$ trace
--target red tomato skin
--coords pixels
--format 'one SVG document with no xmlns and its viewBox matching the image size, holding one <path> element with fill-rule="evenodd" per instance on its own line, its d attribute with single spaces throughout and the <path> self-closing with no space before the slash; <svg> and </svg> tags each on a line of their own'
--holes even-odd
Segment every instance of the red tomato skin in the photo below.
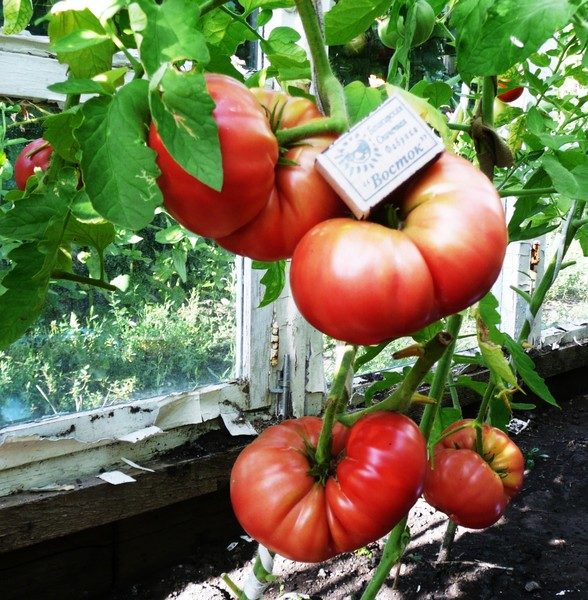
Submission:
<svg viewBox="0 0 588 600">
<path fill-rule="evenodd" d="M 507 245 L 507 231 L 502 203 L 490 181 L 468 161 L 449 153 L 445 154 L 394 195 L 390 201 L 397 204 L 402 222 L 400 230 L 369 222 L 341 219 L 322 222 L 304 236 L 294 252 L 290 273 L 292 293 L 298 309 L 310 324 L 333 338 L 364 345 L 374 344 L 413 333 L 441 317 L 462 310 L 482 297 L 490 288 L 499 274 Z"/>
<path fill-rule="evenodd" d="M 49 167 L 51 157 L 53 150 L 42 137 L 32 141 L 24 147 L 17 157 L 14 167 L 14 177 L 17 188 L 24 191 L 26 187 L 26 183 L 29 177 L 34 173 L 34 169 L 37 167 L 44 171 Z"/>
<path fill-rule="evenodd" d="M 496 280 L 502 266 L 508 241 L 505 216 L 502 202 L 490 180 L 467 160 L 446 152 L 441 158 L 427 168 L 425 172 L 410 184 L 403 200 L 400 204 L 404 220 L 403 231 L 419 249 L 429 268 L 434 282 L 438 316 L 444 316 L 455 313 L 471 305 L 484 296 Z"/>
<path fill-rule="evenodd" d="M 506 89 L 506 91 L 498 94 L 497 98 L 503 102 L 508 103 L 512 102 L 518 99 L 522 94 L 525 87 L 519 86 L 509 89 L 509 82 L 498 80 L 497 85 L 498 89 Z"/>
<path fill-rule="evenodd" d="M 429 465 L 425 482 L 424 498 L 430 504 L 448 515 L 457 523 L 466 527 L 479 529 L 487 527 L 495 523 L 504 512 L 510 501 L 522 488 L 524 476 L 524 458 L 518 446 L 502 431 L 487 424 L 482 425 L 482 437 L 483 457 L 476 452 L 476 430 L 470 426 L 472 419 L 464 419 L 451 425 L 446 431 L 458 430 L 450 434 L 435 446 L 433 466 Z"/>
<path fill-rule="evenodd" d="M 417 331 L 436 318 L 434 302 L 434 284 L 427 266 L 414 244 L 402 232 L 389 229 L 379 224 L 348 219 L 332 219 L 319 224 L 303 237 L 294 252 L 290 273 L 291 288 L 297 306 L 302 315 L 316 328 L 334 338 L 358 344 L 374 344 L 403 335 L 407 331 Z"/>
<path fill-rule="evenodd" d="M 337 424 L 334 429 L 333 456 L 340 455 L 335 473 L 327 478 L 326 486 L 318 482 L 308 472 L 310 467 L 306 443 L 315 448 L 323 421 L 317 417 L 302 417 L 269 427 L 239 455 L 231 472 L 231 500 L 237 517 L 246 532 L 271 550 L 287 558 L 303 562 L 319 562 L 340 553 L 360 547 L 384 535 L 408 512 L 422 490 L 426 467 L 426 444 L 418 428 L 408 417 L 395 413 L 374 413 L 363 418 L 350 429 Z"/>
<path fill-rule="evenodd" d="M 161 172 L 158 182 L 164 198 L 164 206 L 175 219 L 189 230 L 203 236 L 212 238 L 226 236 L 240 228 L 258 214 L 268 201 L 274 185 L 274 169 L 278 159 L 279 149 L 265 112 L 248 88 L 236 80 L 222 74 L 205 74 L 207 90 L 216 104 L 212 114 L 217 124 L 222 157 L 223 185 L 220 192 L 212 189 L 185 171 L 172 157 L 164 146 L 154 124 L 150 127 L 148 144 L 157 154 L 157 163 Z"/>
<path fill-rule="evenodd" d="M 227 237 L 216 239 L 218 244 L 231 251 L 260 261 L 272 261 L 291 257 L 296 246 L 305 233 L 318 223 L 348 213 L 348 209 L 315 167 L 315 158 L 336 140 L 336 135 L 318 135 L 306 139 L 299 145 L 295 145 L 286 152 L 285 159 L 297 164 L 277 164 L 275 171 L 275 185 L 269 200 L 259 214 L 241 228 Z M 269 114 L 280 115 L 280 129 L 287 129 L 323 118 L 322 112 L 310 100 L 269 90 L 253 89 L 252 92 Z"/>
</svg>

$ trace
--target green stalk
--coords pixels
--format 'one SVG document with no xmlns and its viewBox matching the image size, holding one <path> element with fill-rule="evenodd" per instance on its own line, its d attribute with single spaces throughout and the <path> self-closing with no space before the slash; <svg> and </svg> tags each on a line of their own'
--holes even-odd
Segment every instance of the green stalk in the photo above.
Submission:
<svg viewBox="0 0 588 600">
<path fill-rule="evenodd" d="M 455 346 L 463 320 L 463 316 L 459 313 L 449 316 L 447 323 L 447 331 L 453 338 L 444 354 L 441 358 L 437 366 L 429 394 L 430 397 L 437 401 L 435 404 L 425 406 L 420 423 L 420 428 L 424 436 L 428 440 L 436 417 L 439 411 L 447 379 L 450 372 Z"/>
<path fill-rule="evenodd" d="M 503 189 L 499 190 L 499 195 L 502 197 L 520 197 L 540 195 L 543 196 L 552 194 L 557 192 L 556 188 L 550 187 L 548 188 L 524 189 L 509 189 L 505 190 Z"/>
<path fill-rule="evenodd" d="M 399 387 L 390 396 L 378 403 L 356 412 L 339 416 L 339 421 L 348 426 L 352 425 L 367 414 L 388 410 L 392 410 L 400 412 L 405 412 L 409 406 L 413 396 L 425 377 L 432 367 L 441 357 L 453 340 L 450 334 L 444 332 L 440 332 L 425 344 L 423 354 L 417 360 Z"/>
<path fill-rule="evenodd" d="M 285 129 L 280 129 L 275 132 L 276 139 L 281 147 L 286 147 L 294 142 L 316 136 L 331 133 L 342 133 L 348 129 L 348 123 L 346 119 L 342 119 L 338 117 L 327 117 L 323 119 L 318 119 L 299 126 Z"/>
<path fill-rule="evenodd" d="M 407 517 L 404 517 L 391 531 L 385 544 L 380 562 L 372 578 L 363 593 L 360 600 L 374 600 L 378 592 L 388 577 L 392 568 L 401 558 L 406 548 L 407 541 L 405 533 L 407 522 Z"/>
<path fill-rule="evenodd" d="M 316 10 L 311 0 L 294 0 L 300 17 L 312 58 L 317 94 L 324 111 L 327 115 L 343 121 L 349 123 L 346 101 L 343 87 L 333 72 L 328 57 L 324 39 Z"/>
<path fill-rule="evenodd" d="M 546 295 L 556 279 L 562 267 L 563 260 L 583 221 L 582 217 L 586 205 L 586 201 L 574 201 L 567 214 L 561 233 L 561 242 L 556 252 L 547 266 L 541 279 L 532 294 L 528 308 L 528 312 L 518 337 L 519 342 L 525 341 L 530 333 L 533 321 L 544 302 Z"/>
<path fill-rule="evenodd" d="M 118 288 L 102 280 L 82 276 L 62 270 L 55 270 L 51 272 L 51 278 L 58 280 L 65 280 L 87 285 L 111 291 L 119 291 Z"/>
<path fill-rule="evenodd" d="M 341 409 L 342 399 L 346 393 L 346 385 L 350 371 L 352 368 L 357 350 L 357 346 L 349 345 L 346 346 L 337 371 L 332 383 L 330 392 L 326 402 L 325 412 L 323 418 L 323 424 L 317 445 L 315 456 L 315 460 L 319 470 L 330 462 L 331 456 L 332 434 L 332 430 L 337 414 Z"/>
</svg>

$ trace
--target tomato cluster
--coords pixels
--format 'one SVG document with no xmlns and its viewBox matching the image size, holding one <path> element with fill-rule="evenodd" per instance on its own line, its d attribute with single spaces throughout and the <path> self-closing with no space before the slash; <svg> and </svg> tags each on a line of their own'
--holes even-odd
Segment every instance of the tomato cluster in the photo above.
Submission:
<svg viewBox="0 0 588 600">
<path fill-rule="evenodd" d="M 466 308 L 478 300 L 490 289 L 501 269 L 507 242 L 507 231 L 502 203 L 492 183 L 467 160 L 445 152 L 437 161 L 420 172 L 410 182 L 390 198 L 389 208 L 394 209 L 400 222 L 398 230 L 381 223 L 343 218 L 324 221 L 308 232 L 299 243 L 293 255 L 290 276 L 293 297 L 301 313 L 316 328 L 334 338 L 357 344 L 374 344 L 412 333 L 441 318 Z"/>
<path fill-rule="evenodd" d="M 28 178 L 34 173 L 35 167 L 44 171 L 48 168 L 53 150 L 49 144 L 43 138 L 39 138 L 32 141 L 24 147 L 17 157 L 14 167 L 14 176 L 17 187 L 21 190 L 25 190 Z"/>
<path fill-rule="evenodd" d="M 314 454 L 322 424 L 319 417 L 305 417 L 285 421 L 264 430 L 256 440 L 241 452 L 232 470 L 230 494 L 235 514 L 246 532 L 273 551 L 287 558 L 304 562 L 319 562 L 340 553 L 356 549 L 383 536 L 405 516 L 422 492 L 426 470 L 426 443 L 418 427 L 406 416 L 392 412 L 380 412 L 366 415 L 350 428 L 338 424 L 333 428 L 332 462 L 329 470 L 322 476 L 314 472 Z"/>
<path fill-rule="evenodd" d="M 472 420 L 461 420 L 451 425 L 442 435 L 442 440 L 435 446 L 433 459 L 428 469 L 425 484 L 424 497 L 429 504 L 450 516 L 453 521 L 460 525 L 471 528 L 485 528 L 495 523 L 504 512 L 510 501 L 523 485 L 524 459 L 520 449 L 504 432 L 487 424 L 480 426 L 481 446 L 481 455 L 476 451 L 477 431 Z"/>
<path fill-rule="evenodd" d="M 326 219 L 345 214 L 345 206 L 314 167 L 314 158 L 335 140 L 334 134 L 312 136 L 282 152 L 272 128 L 287 129 L 324 118 L 314 103 L 305 98 L 293 97 L 281 92 L 259 89 L 251 90 L 236 80 L 221 74 L 206 74 L 207 90 L 216 104 L 213 115 L 218 128 L 223 166 L 223 183 L 221 191 L 215 191 L 185 171 L 168 153 L 153 123 L 149 133 L 149 144 L 157 153 L 157 162 L 161 172 L 158 182 L 163 194 L 165 207 L 173 217 L 188 229 L 203 236 L 215 239 L 222 246 L 234 252 L 257 260 L 268 261 L 289 258 L 301 237 L 316 224 Z"/>
</svg>

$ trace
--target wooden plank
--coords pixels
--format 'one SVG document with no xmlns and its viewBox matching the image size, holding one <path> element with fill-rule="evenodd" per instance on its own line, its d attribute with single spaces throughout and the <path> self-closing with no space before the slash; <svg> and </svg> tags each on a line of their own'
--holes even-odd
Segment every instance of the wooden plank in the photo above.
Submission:
<svg viewBox="0 0 588 600">
<path fill-rule="evenodd" d="M 128 468 L 127 473 L 136 479 L 135 483 L 112 485 L 94 477 L 76 484 L 76 489 L 66 492 L 52 492 L 36 494 L 18 494 L 0 499 L 0 553 L 24 547 L 88 528 L 113 522 L 217 490 L 228 481 L 230 470 L 235 459 L 245 442 L 241 440 L 236 446 L 233 440 L 233 447 L 217 453 L 201 457 L 183 459 L 172 456 L 149 463 L 149 468 L 154 469 L 154 473 Z"/>
<path fill-rule="evenodd" d="M 47 545 L 38 545 L 0 556 L 0 597 L 4 600 L 63 600 L 69 598 L 103 597 L 112 587 L 114 580 L 113 550 L 114 534 L 114 526 L 109 526 L 80 533 L 56 540 Z"/>
</svg>

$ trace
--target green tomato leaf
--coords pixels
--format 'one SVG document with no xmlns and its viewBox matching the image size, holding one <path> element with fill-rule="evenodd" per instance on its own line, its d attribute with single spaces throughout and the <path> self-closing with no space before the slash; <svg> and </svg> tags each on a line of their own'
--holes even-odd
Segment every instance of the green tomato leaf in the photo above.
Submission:
<svg viewBox="0 0 588 600">
<path fill-rule="evenodd" d="M 207 91 L 204 76 L 196 71 L 180 72 L 173 68 L 169 68 L 162 77 L 158 89 L 152 90 L 149 97 L 152 116 L 164 145 L 176 161 L 189 173 L 213 189 L 221 190 L 223 181 L 222 160 L 217 126 L 212 114 L 214 103 Z"/>
<path fill-rule="evenodd" d="M 432 449 L 441 437 L 443 431 L 453 423 L 461 419 L 463 417 L 460 409 L 452 407 L 441 407 L 439 410 L 434 421 L 429 440 L 428 446 Z"/>
<path fill-rule="evenodd" d="M 300 33 L 289 27 L 277 27 L 271 31 L 269 38 L 260 44 L 263 51 L 266 54 L 271 66 L 268 70 L 268 76 L 275 76 L 284 81 L 303 79 L 311 79 L 311 73 L 310 64 L 305 50 L 296 43 L 301 39 Z"/>
<path fill-rule="evenodd" d="M 353 371 L 356 372 L 360 370 L 363 366 L 375 358 L 387 347 L 390 342 L 383 342 L 377 345 L 364 347 L 364 352 L 355 359 L 353 367 Z"/>
<path fill-rule="evenodd" d="M 382 372 L 382 379 L 381 379 L 371 384 L 364 392 L 364 403 L 367 408 L 372 402 L 376 393 L 384 390 L 388 390 L 393 386 L 401 382 L 404 378 L 404 374 L 401 372 Z"/>
<path fill-rule="evenodd" d="M 359 81 L 354 81 L 344 88 L 351 124 L 353 125 L 365 117 L 381 104 L 383 100 L 381 91 L 374 88 L 368 87 Z"/>
<path fill-rule="evenodd" d="M 51 50 L 59 54 L 76 52 L 88 49 L 101 44 L 106 41 L 110 41 L 110 37 L 105 33 L 101 33 L 93 30 L 85 30 L 79 29 L 68 34 L 51 44 Z"/>
<path fill-rule="evenodd" d="M 270 304 L 279 297 L 285 285 L 286 277 L 286 260 L 280 260 L 273 262 L 252 261 L 252 268 L 266 271 L 260 280 L 265 289 L 263 298 L 259 305 L 260 308 Z"/>
<path fill-rule="evenodd" d="M 367 30 L 373 23 L 376 18 L 384 14 L 390 6 L 390 0 L 341 0 L 324 14 L 325 36 L 327 45 L 342 45 L 348 43 L 356 36 Z"/>
<path fill-rule="evenodd" d="M 289 8 L 295 6 L 295 0 L 238 0 L 240 5 L 244 8 L 246 13 L 248 14 L 257 8 L 260 8 L 265 10 L 269 9 L 270 10 L 278 8 Z"/>
<path fill-rule="evenodd" d="M 555 156 L 550 154 L 546 154 L 541 157 L 541 164 L 550 177 L 554 187 L 559 193 L 570 198 L 577 198 L 580 191 L 578 183 L 571 172 L 561 164 Z"/>
<path fill-rule="evenodd" d="M 67 161 L 73 162 L 77 162 L 79 151 L 79 145 L 74 135 L 74 130 L 83 122 L 83 116 L 78 106 L 68 111 L 54 114 L 46 118 L 43 124 L 44 130 L 43 136 L 51 145 L 54 151 Z"/>
<path fill-rule="evenodd" d="M 159 173 L 155 161 L 155 153 L 145 145 L 145 132 L 149 117 L 147 101 L 148 82 L 142 80 L 134 80 L 112 97 L 103 96 L 91 99 L 85 103 L 82 110 L 84 121 L 75 134 L 82 148 L 81 166 L 87 191 L 97 212 L 113 223 L 129 229 L 140 229 L 152 220 L 155 208 L 162 203 L 161 193 L 155 181 Z"/>
<path fill-rule="evenodd" d="M 156 241 L 162 244 L 175 244 L 179 242 L 185 238 L 185 230 L 179 225 L 173 225 L 157 232 L 155 236 Z"/>
<path fill-rule="evenodd" d="M 18 33 L 26 28 L 33 14 L 33 7 L 32 0 L 3 0 L 3 13 L 4 21 L 2 30 L 5 35 L 10 35 Z"/>
<path fill-rule="evenodd" d="M 69 65 L 71 75 L 75 78 L 86 79 L 110 69 L 112 64 L 112 57 L 116 49 L 114 44 L 108 37 L 104 28 L 97 17 L 87 8 L 80 10 L 68 10 L 72 5 L 61 1 L 52 8 L 48 31 L 52 46 L 58 47 L 65 40 L 64 49 L 57 52 L 58 61 Z M 84 35 L 91 36 L 92 44 L 84 46 L 80 38 Z M 67 39 L 72 40 L 72 44 L 68 47 Z"/>
<path fill-rule="evenodd" d="M 96 248 L 99 252 L 103 252 L 110 244 L 114 242 L 116 236 L 114 226 L 110 222 L 93 223 L 83 222 L 73 217 L 69 218 L 63 240 L 77 246 L 90 246 Z"/>
<path fill-rule="evenodd" d="M 557 402 L 550 391 L 542 377 L 537 373 L 532 359 L 519 343 L 506 334 L 504 334 L 504 344 L 510 353 L 516 370 L 530 390 L 540 398 L 546 402 L 555 406 L 558 406 Z"/>
<path fill-rule="evenodd" d="M 576 238 L 577 238 L 580 244 L 583 254 L 586 258 L 588 255 L 588 223 L 579 228 L 576 234 Z"/>
<path fill-rule="evenodd" d="M 172 252 L 172 260 L 174 267 L 180 278 L 184 284 L 187 280 L 187 254 L 186 249 L 178 245 L 173 247 Z"/>
<path fill-rule="evenodd" d="M 112 93 L 105 89 L 103 85 L 91 79 L 72 79 L 61 82 L 54 83 L 47 86 L 49 90 L 57 93 L 68 94 L 105 94 Z"/>
<path fill-rule="evenodd" d="M 3 279 L 1 283 L 5 290 L 0 296 L 0 313 L 2 317 L 0 321 L 0 350 L 5 348 L 21 337 L 36 320 L 40 314 L 44 304 L 49 282 L 48 278 L 39 279 L 34 277 L 42 268 L 45 258 L 38 250 L 35 243 L 26 243 L 8 253 L 8 259 L 13 262 L 13 267 Z"/>
<path fill-rule="evenodd" d="M 139 0 L 129 5 L 129 13 L 131 28 L 134 32 L 138 47 L 141 52 L 141 59 L 147 73 L 152 76 L 159 70 L 162 64 L 188 60 L 196 61 L 200 63 L 207 63 L 210 57 L 205 38 L 199 26 L 200 9 L 198 3 L 191 0 L 165 0 L 162 4 L 158 4 L 153 0 Z"/>
<path fill-rule="evenodd" d="M 203 32 L 209 45 L 213 46 L 215 55 L 221 54 L 229 57 L 235 53 L 239 45 L 248 40 L 252 41 L 257 39 L 254 33 L 249 30 L 244 24 L 234 19 L 228 14 L 218 9 L 205 14 L 202 19 L 202 26 Z"/>
<path fill-rule="evenodd" d="M 460 0 L 452 13 L 451 25 L 457 29 L 456 44 L 458 70 L 467 83 L 477 76 L 501 74 L 517 63 L 521 63 L 538 49 L 556 31 L 568 23 L 577 8 L 571 0 Z"/>
</svg>

